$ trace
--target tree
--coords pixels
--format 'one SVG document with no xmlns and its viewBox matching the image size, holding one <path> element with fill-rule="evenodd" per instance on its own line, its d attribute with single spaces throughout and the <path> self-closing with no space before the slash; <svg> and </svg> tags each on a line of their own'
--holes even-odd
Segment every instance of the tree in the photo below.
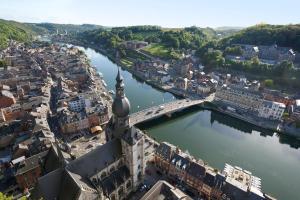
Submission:
<svg viewBox="0 0 300 200">
<path fill-rule="evenodd" d="M 236 46 L 232 47 L 226 47 L 225 51 L 224 52 L 225 55 L 234 55 L 238 56 L 242 55 L 243 51 L 242 53 L 242 48 L 239 46 Z"/>
<path fill-rule="evenodd" d="M 272 79 L 267 79 L 264 81 L 264 85 L 267 87 L 272 88 L 274 85 L 274 83 Z"/>
<path fill-rule="evenodd" d="M 256 56 L 252 58 L 251 61 L 252 65 L 258 66 L 260 63 L 260 61 L 258 57 Z"/>
<path fill-rule="evenodd" d="M 9 197 L 5 195 L 1 192 L 0 193 L 0 200 L 12 200 L 13 198 L 11 196 Z"/>
<path fill-rule="evenodd" d="M 6 67 L 7 65 L 7 64 L 4 60 L 0 60 L 0 67 Z"/>
<path fill-rule="evenodd" d="M 223 56 L 221 51 L 219 50 L 212 50 L 214 51 L 209 51 L 203 55 L 202 60 L 203 64 L 209 66 L 207 67 L 216 68 L 223 67 L 223 66 L 225 62 L 225 60 Z"/>
<path fill-rule="evenodd" d="M 287 78 L 288 74 L 292 69 L 293 67 L 293 63 L 292 63 L 289 61 L 283 60 L 285 61 L 283 61 L 277 66 L 276 67 L 274 71 L 276 75 L 281 76 L 283 78 Z"/>
</svg>

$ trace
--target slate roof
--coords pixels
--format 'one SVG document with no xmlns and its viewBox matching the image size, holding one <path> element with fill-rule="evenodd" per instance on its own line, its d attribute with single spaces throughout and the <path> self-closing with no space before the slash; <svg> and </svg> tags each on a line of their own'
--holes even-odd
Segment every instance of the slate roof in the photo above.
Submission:
<svg viewBox="0 0 300 200">
<path fill-rule="evenodd" d="M 115 139 L 108 142 L 103 145 L 98 147 L 77 159 L 71 162 L 67 165 L 66 169 L 71 172 L 82 176 L 83 177 L 89 177 L 93 175 L 98 171 L 100 171 L 105 168 L 108 164 L 112 163 L 121 158 L 122 154 L 122 152 L 121 143 L 119 139 Z"/>
<path fill-rule="evenodd" d="M 97 192 L 89 179 L 91 176 L 105 168 L 111 163 L 114 162 L 122 157 L 122 152 L 121 143 L 119 139 L 115 139 L 108 142 L 103 145 L 98 147 L 77 159 L 72 161 L 68 163 L 64 169 L 58 169 L 49 173 L 43 177 L 39 179 L 39 192 L 42 197 L 47 200 L 53 200 L 54 198 L 68 200 L 69 199 L 97 199 L 99 194 Z M 115 173 L 114 178 L 125 174 L 126 178 L 129 173 L 128 169 L 125 171 L 122 167 L 121 171 L 117 170 L 116 175 Z M 109 183 L 105 184 L 105 186 L 109 188 Z M 48 191 L 47 187 L 52 187 Z M 51 152 L 54 154 L 56 152 Z"/>
<path fill-rule="evenodd" d="M 49 150 L 45 151 L 30 157 L 21 162 L 20 163 L 17 170 L 16 175 L 16 176 L 24 173 L 38 167 L 41 163 L 39 162 L 43 162 L 45 156 L 47 155 L 48 151 Z"/>
<path fill-rule="evenodd" d="M 171 156 L 172 150 L 172 146 L 169 144 L 165 142 L 161 143 L 160 143 L 159 147 L 156 150 L 156 154 L 160 155 L 162 158 L 168 161 L 169 161 Z"/>
<path fill-rule="evenodd" d="M 256 194 L 251 192 L 247 192 L 229 183 L 226 183 L 222 188 L 223 195 L 226 195 L 226 197 L 231 199 L 232 200 L 262 200 L 266 198 L 262 197 L 261 197 L 257 195 Z"/>
<path fill-rule="evenodd" d="M 37 189 L 38 191 L 37 197 L 34 197 L 34 199 L 40 199 L 39 195 L 43 195 L 43 199 L 50 200 L 50 199 L 54 199 L 58 196 L 61 186 L 61 180 L 64 172 L 65 171 L 61 168 L 58 169 L 53 171 L 39 178 L 38 181 Z"/>
<path fill-rule="evenodd" d="M 192 200 L 192 198 L 190 197 L 180 190 L 181 189 L 176 188 L 169 183 L 165 181 L 160 180 L 140 199 L 142 200 L 146 200 L 163 199 L 170 200 L 168 199 L 177 200 Z"/>
<path fill-rule="evenodd" d="M 185 158 L 180 155 L 176 153 L 175 152 L 171 159 L 171 164 L 176 166 L 180 168 L 181 169 L 186 170 L 186 169 L 190 163 L 189 159 Z"/>
<path fill-rule="evenodd" d="M 204 177 L 206 169 L 205 168 L 205 167 L 200 165 L 200 164 L 193 162 L 191 162 L 187 169 L 187 173 L 196 178 L 200 178 Z"/>
<path fill-rule="evenodd" d="M 211 187 L 214 187 L 215 183 L 215 180 L 216 174 L 215 174 L 211 172 L 207 171 L 203 181 L 205 184 Z"/>
<path fill-rule="evenodd" d="M 125 133 L 121 136 L 123 140 L 127 142 L 128 144 L 133 145 L 142 138 L 143 135 L 140 130 L 136 128 L 133 126 L 131 127 L 125 131 Z"/>
<path fill-rule="evenodd" d="M 130 173 L 128 168 L 124 165 L 104 179 L 100 183 L 103 190 L 103 191 L 109 195 L 117 188 L 121 185 L 130 177 Z"/>
</svg>

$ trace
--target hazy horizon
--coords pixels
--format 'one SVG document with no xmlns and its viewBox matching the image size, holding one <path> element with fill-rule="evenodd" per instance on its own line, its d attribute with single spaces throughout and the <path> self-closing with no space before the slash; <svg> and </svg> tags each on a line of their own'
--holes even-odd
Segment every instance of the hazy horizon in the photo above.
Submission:
<svg viewBox="0 0 300 200">
<path fill-rule="evenodd" d="M 265 0 L 266 1 L 253 0 L 250 2 L 242 2 L 238 0 L 229 0 L 220 2 L 216 0 L 207 1 L 195 0 L 177 1 L 167 0 L 163 1 L 157 0 L 131 0 L 123 1 L 113 0 L 109 1 L 93 0 L 82 1 L 78 0 L 57 0 L 47 1 L 29 0 L 25 1 L 15 0 L 3 0 L 0 9 L 0 19 L 12 20 L 20 22 L 35 23 L 81 24 L 93 24 L 111 27 L 125 26 L 146 25 L 155 25 L 167 28 L 179 28 L 192 26 L 217 28 L 222 27 L 235 27 L 242 28 L 251 26 L 262 23 L 279 25 L 294 24 L 299 24 L 300 20 L 300 14 L 297 9 L 300 7 L 300 2 L 296 0 L 277 1 Z"/>
</svg>

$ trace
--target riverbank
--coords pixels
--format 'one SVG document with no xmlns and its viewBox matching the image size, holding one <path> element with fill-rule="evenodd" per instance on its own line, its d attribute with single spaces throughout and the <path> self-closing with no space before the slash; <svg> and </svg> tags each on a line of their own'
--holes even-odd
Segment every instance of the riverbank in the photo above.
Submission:
<svg viewBox="0 0 300 200">
<path fill-rule="evenodd" d="M 73 45 L 77 45 L 82 46 L 86 48 L 90 48 L 101 53 L 114 63 L 115 63 L 123 69 L 129 72 L 136 78 L 141 80 L 150 85 L 154 88 L 164 92 L 168 92 L 172 94 L 178 98 L 189 98 L 193 99 L 194 97 L 182 91 L 177 90 L 171 87 L 165 86 L 163 86 L 153 81 L 146 79 L 143 75 L 124 64 L 124 63 L 116 61 L 114 54 L 110 53 L 102 48 L 98 46 L 94 45 L 87 45 L 78 41 L 73 43 Z M 220 109 L 218 105 L 213 102 L 210 103 L 214 106 L 210 109 L 227 115 L 246 122 L 253 125 L 260 127 L 264 129 L 274 131 L 279 133 L 297 138 L 299 138 L 300 137 L 300 133 L 297 133 L 297 130 L 291 129 L 283 129 L 281 128 L 281 124 L 277 124 L 272 121 L 266 120 L 260 120 L 258 121 L 246 116 L 240 115 L 239 114 L 224 110 L 225 109 Z M 203 105 L 201 105 L 202 108 L 207 108 Z"/>
<path fill-rule="evenodd" d="M 248 170 L 262 179 L 262 184 L 265 189 L 279 199 L 297 199 L 298 195 L 297 181 L 300 180 L 300 175 L 297 168 L 300 164 L 299 155 L 300 141 L 281 134 L 274 133 L 229 116 L 218 112 L 199 109 L 196 107 L 187 112 L 183 112 L 171 118 L 165 117 L 152 122 L 152 126 L 145 127 L 146 133 L 160 142 L 166 141 L 175 145 L 194 156 L 203 160 L 210 165 L 220 169 L 224 169 L 224 163 L 230 162 L 232 164 Z M 125 85 L 126 95 L 130 102 L 133 113 L 174 100 L 174 96 L 170 94 L 157 89 L 134 77 L 131 73 L 126 70 L 122 70 Z M 117 65 L 110 60 L 105 55 L 98 53 L 94 50 L 89 48 L 85 49 L 81 48 L 88 56 L 92 63 L 103 76 L 109 90 L 115 89 L 115 78 L 117 71 Z M 287 186 L 286 183 L 292 183 Z"/>
</svg>

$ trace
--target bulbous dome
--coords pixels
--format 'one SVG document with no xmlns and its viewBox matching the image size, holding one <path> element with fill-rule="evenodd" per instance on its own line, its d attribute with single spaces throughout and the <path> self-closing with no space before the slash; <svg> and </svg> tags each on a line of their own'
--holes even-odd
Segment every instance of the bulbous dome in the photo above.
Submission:
<svg viewBox="0 0 300 200">
<path fill-rule="evenodd" d="M 124 96 L 125 97 L 116 97 L 113 102 L 112 106 L 112 110 L 113 114 L 117 116 L 118 117 L 125 117 L 129 115 L 130 109 L 130 103 L 128 99 Z"/>
</svg>

